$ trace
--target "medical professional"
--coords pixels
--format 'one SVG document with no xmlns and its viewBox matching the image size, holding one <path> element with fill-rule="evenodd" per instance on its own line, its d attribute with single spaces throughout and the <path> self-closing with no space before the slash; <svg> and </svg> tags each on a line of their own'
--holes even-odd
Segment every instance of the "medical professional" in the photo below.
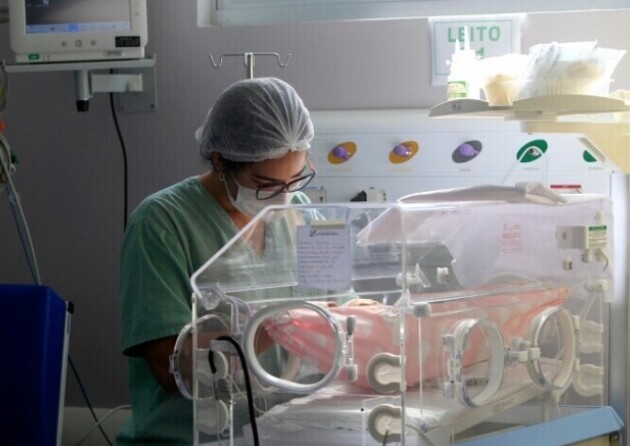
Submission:
<svg viewBox="0 0 630 446">
<path fill-rule="evenodd" d="M 273 78 L 258 78 L 237 82 L 221 93 L 196 134 L 202 156 L 209 164 L 211 170 L 199 176 L 191 177 L 146 198 L 132 214 L 124 238 L 121 257 L 122 333 L 123 351 L 128 360 L 132 415 L 117 436 L 117 445 L 192 445 L 192 403 L 181 396 L 169 371 L 169 357 L 172 353 L 177 335 L 191 317 L 191 295 L 190 276 L 268 204 L 308 203 L 306 195 L 298 191 L 308 184 L 316 173 L 308 155 L 313 129 L 309 113 L 295 90 L 284 81 Z M 252 229 L 260 234 L 250 238 L 253 252 L 264 252 L 264 225 Z"/>
</svg>

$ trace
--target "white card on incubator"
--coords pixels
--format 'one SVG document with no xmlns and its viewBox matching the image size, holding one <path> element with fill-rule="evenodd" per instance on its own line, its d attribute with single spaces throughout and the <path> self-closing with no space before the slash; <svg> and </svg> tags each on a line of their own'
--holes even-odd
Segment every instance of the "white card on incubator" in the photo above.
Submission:
<svg viewBox="0 0 630 446">
<path fill-rule="evenodd" d="M 351 271 L 350 235 L 348 226 L 322 225 L 311 225 L 299 226 L 297 234 L 297 247 L 298 287 L 303 288 L 311 288 L 325 290 L 347 290 L 351 288 Z"/>
</svg>

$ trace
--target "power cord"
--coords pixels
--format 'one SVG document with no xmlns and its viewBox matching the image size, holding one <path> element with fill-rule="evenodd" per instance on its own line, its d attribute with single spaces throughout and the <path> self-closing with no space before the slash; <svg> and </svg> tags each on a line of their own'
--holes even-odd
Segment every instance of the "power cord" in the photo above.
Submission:
<svg viewBox="0 0 630 446">
<path fill-rule="evenodd" d="M 81 446 L 102 423 L 112 415 L 117 412 L 124 409 L 131 409 L 131 405 L 121 405 L 112 409 L 99 419 L 95 425 L 93 426 L 91 430 L 84 435 L 81 440 L 78 441 L 75 446 Z"/>
<path fill-rule="evenodd" d="M 34 283 L 38 284 L 38 280 L 34 269 L 33 264 L 29 255 L 19 222 L 18 217 L 16 213 L 15 206 L 13 205 L 11 196 L 8 190 L 6 191 L 9 201 L 9 203 L 14 222 L 16 227 L 20 242 L 22 250 L 24 254 L 32 279 Z"/>
<path fill-rule="evenodd" d="M 6 64 L 4 60 L 0 60 L 0 117 L 6 112 L 7 107 L 8 85 L 8 75 L 6 71 Z M 1 19 L 2 15 L 2 6 L 0 6 L 0 24 L 2 21 Z"/>
<path fill-rule="evenodd" d="M 6 182 L 8 186 L 7 191 L 9 195 L 9 201 L 12 207 L 14 213 L 17 206 L 22 226 L 24 230 L 29 250 L 27 252 L 26 247 L 17 215 L 14 215 L 19 236 L 23 243 L 23 247 L 28 264 L 36 284 L 41 285 L 41 279 L 38 264 L 28 224 L 21 202 L 19 193 L 13 182 L 12 176 L 14 171 L 14 167 L 12 163 L 12 152 L 9 143 L 2 133 L 0 133 L 0 162 L 1 166 L 0 173 L 3 179 L 6 178 Z"/>
<path fill-rule="evenodd" d="M 79 386 L 84 399 L 98 428 L 101 432 L 107 443 L 111 446 L 114 446 L 103 429 L 95 412 L 89 398 L 74 364 L 68 355 L 68 362 L 75 377 Z"/>
<path fill-rule="evenodd" d="M 119 140 L 123 158 L 123 201 L 124 199 L 123 208 L 123 229 L 126 229 L 128 216 L 128 163 L 126 146 L 120 128 L 114 104 L 114 97 L 113 92 L 109 94 L 111 112 L 115 127 Z"/>
<path fill-rule="evenodd" d="M 237 352 L 243 369 L 245 382 L 249 414 L 253 436 L 254 446 L 259 446 L 259 438 L 254 404 L 253 393 L 247 364 L 244 353 L 240 345 L 232 338 L 228 336 L 221 336 L 216 339 L 219 340 L 223 340 L 229 342 Z"/>
</svg>

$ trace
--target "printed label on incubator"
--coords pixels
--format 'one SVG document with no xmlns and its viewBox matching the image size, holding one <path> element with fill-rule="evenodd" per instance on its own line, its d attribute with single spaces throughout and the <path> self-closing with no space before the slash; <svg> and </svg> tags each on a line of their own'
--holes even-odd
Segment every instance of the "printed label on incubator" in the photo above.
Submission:
<svg viewBox="0 0 630 446">
<path fill-rule="evenodd" d="M 505 254 L 518 253 L 522 251 L 522 226 L 519 224 L 504 224 L 503 229 L 501 235 L 501 252 Z"/>
<path fill-rule="evenodd" d="M 325 290 L 348 290 L 351 286 L 351 265 L 349 228 L 345 226 L 341 227 L 330 227 L 300 226 L 297 233 L 298 277 L 298 287 L 303 288 L 311 288 Z"/>
<path fill-rule="evenodd" d="M 607 226 L 603 225 L 598 226 L 590 226 L 588 229 L 588 244 L 589 248 L 594 249 L 599 248 L 604 249 L 607 245 Z"/>
</svg>

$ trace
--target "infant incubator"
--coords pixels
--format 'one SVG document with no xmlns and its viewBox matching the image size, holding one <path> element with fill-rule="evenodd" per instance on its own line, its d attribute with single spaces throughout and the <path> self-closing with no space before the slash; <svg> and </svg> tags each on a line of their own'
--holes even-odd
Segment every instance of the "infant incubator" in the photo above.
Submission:
<svg viewBox="0 0 630 446">
<path fill-rule="evenodd" d="M 536 184 L 523 184 L 513 188 L 492 186 L 409 195 L 394 203 L 320 204 L 267 208 L 192 276 L 192 319 L 180 334 L 170 365 L 181 392 L 194 402 L 194 444 L 296 445 L 449 445 L 541 423 L 607 404 L 607 383 L 605 366 L 607 305 L 612 295 L 612 218 L 610 201 L 602 196 L 560 196 Z"/>
</svg>

